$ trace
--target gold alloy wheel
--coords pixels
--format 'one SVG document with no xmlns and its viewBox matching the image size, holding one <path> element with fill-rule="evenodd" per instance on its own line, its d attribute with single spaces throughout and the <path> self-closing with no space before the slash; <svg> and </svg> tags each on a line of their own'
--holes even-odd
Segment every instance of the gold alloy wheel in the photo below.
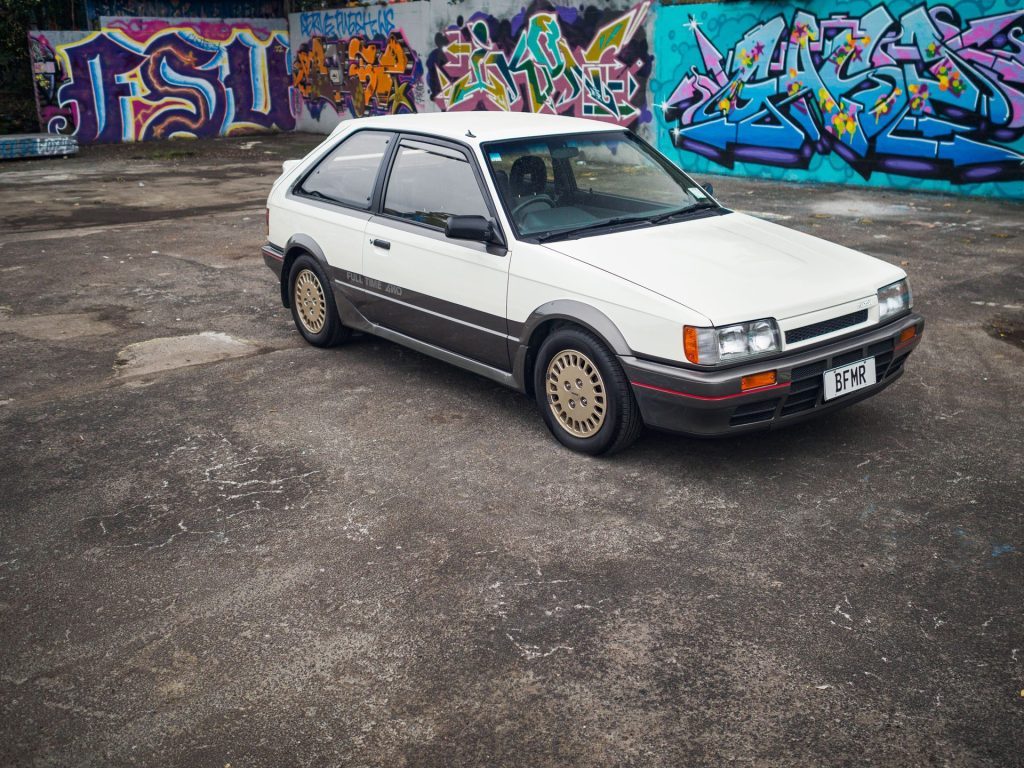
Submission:
<svg viewBox="0 0 1024 768">
<path fill-rule="evenodd" d="M 300 320 L 305 329 L 313 334 L 319 333 L 323 328 L 326 321 L 326 303 L 323 288 L 317 276 L 310 269 L 303 269 L 296 278 L 294 285 L 293 300 L 298 312 Z"/>
<path fill-rule="evenodd" d="M 563 429 L 575 437 L 585 438 L 596 434 L 604 422 L 607 407 L 604 383 L 597 366 L 585 355 L 575 350 L 564 350 L 553 357 L 548 365 L 546 378 L 548 402 L 552 412 Z"/>
</svg>

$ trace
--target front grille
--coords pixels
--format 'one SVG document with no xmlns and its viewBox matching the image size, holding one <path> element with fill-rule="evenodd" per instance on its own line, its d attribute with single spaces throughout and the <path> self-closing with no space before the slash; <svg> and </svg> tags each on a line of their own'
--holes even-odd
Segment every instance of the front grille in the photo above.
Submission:
<svg viewBox="0 0 1024 768">
<path fill-rule="evenodd" d="M 834 357 L 803 366 L 792 370 L 789 391 L 779 411 L 779 418 L 812 409 L 822 404 L 823 389 L 822 374 L 827 370 L 870 357 L 875 357 L 876 381 L 880 382 L 897 371 L 905 359 L 905 355 L 892 364 L 893 359 L 894 343 L 891 338 L 863 348 L 855 349 Z"/>
<path fill-rule="evenodd" d="M 738 426 L 771 420 L 774 416 L 779 399 L 775 398 L 770 400 L 751 403 L 739 406 L 735 409 L 730 419 L 730 426 Z"/>
<path fill-rule="evenodd" d="M 894 342 L 890 339 L 871 346 L 868 350 L 868 354 L 875 357 L 876 379 L 880 382 L 888 373 L 888 369 L 892 361 L 893 355 Z"/>
<path fill-rule="evenodd" d="M 890 378 L 896 375 L 902 368 L 909 354 L 909 353 L 903 355 L 892 362 L 885 374 L 885 378 Z"/>
<path fill-rule="evenodd" d="M 838 331 L 868 321 L 868 310 L 864 309 L 856 312 L 787 331 L 785 335 L 787 344 L 798 343 L 813 338 Z"/>
<path fill-rule="evenodd" d="M 785 416 L 813 408 L 820 399 L 822 387 L 822 375 L 826 368 L 826 362 L 823 361 L 794 369 L 788 394 L 781 409 L 780 416 Z"/>
<path fill-rule="evenodd" d="M 909 354 L 907 350 L 896 356 L 894 340 L 890 338 L 792 369 L 790 373 L 790 385 L 784 398 L 776 398 L 738 405 L 730 416 L 730 426 L 736 427 L 763 422 L 769 422 L 802 412 L 823 406 L 823 385 L 822 374 L 828 370 L 871 357 L 875 359 L 876 382 L 881 383 L 892 378 L 898 374 Z"/>
</svg>

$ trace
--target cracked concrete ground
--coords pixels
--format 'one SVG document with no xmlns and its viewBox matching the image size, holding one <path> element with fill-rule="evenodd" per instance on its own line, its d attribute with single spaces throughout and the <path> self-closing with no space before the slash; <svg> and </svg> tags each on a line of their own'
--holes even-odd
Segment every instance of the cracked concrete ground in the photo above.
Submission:
<svg viewBox="0 0 1024 768">
<path fill-rule="evenodd" d="M 0 764 L 16 766 L 372 766 L 1021 765 L 1024 752 L 1024 350 L 1024 220 L 1019 202 L 713 179 L 723 202 L 906 266 L 928 327 L 903 379 L 880 396 L 832 416 L 771 434 L 708 442 L 650 433 L 626 454 L 600 461 L 568 453 L 549 438 L 531 402 L 512 391 L 385 342 L 365 338 L 328 352 L 302 344 L 258 255 L 265 194 L 282 158 L 301 155 L 320 138 L 296 135 L 240 140 L 87 148 L 77 158 L 4 164 L 0 173 Z"/>
</svg>

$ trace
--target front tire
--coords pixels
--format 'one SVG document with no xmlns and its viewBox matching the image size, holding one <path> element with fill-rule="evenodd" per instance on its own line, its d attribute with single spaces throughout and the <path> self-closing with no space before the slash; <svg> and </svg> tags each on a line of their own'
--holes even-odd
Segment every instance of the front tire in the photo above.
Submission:
<svg viewBox="0 0 1024 768">
<path fill-rule="evenodd" d="M 300 333 L 309 344 L 319 347 L 329 347 L 337 345 L 350 337 L 351 331 L 341 323 L 330 285 L 318 262 L 306 253 L 297 258 L 288 274 L 290 303 L 293 320 Z"/>
<path fill-rule="evenodd" d="M 627 448 L 639 437 L 643 425 L 640 413 L 628 381 L 617 360 L 600 339 L 590 332 L 578 327 L 568 327 L 557 330 L 545 338 L 538 351 L 534 372 L 534 393 L 543 418 L 555 438 L 571 450 L 591 455 L 611 454 Z"/>
</svg>

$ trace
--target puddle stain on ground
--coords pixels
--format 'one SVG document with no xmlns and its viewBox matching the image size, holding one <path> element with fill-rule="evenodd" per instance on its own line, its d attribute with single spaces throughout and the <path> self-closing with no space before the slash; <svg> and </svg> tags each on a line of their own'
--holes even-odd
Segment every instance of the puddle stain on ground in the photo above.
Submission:
<svg viewBox="0 0 1024 768">
<path fill-rule="evenodd" d="M 1024 314 L 1011 318 L 1005 315 L 997 315 L 989 321 L 984 326 L 987 333 L 994 338 L 1004 341 L 1018 348 L 1024 349 Z"/>
<path fill-rule="evenodd" d="M 106 320 L 100 312 L 43 315 L 24 315 L 0 314 L 0 333 L 11 333 L 33 339 L 47 341 L 58 341 L 83 337 L 109 334 L 117 331 L 117 326 Z"/>
</svg>

